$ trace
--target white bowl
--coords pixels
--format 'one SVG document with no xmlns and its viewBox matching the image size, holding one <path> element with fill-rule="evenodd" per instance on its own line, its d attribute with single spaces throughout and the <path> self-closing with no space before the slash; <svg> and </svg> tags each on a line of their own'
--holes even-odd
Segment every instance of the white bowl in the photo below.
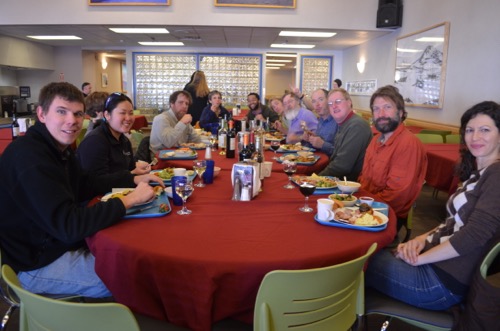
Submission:
<svg viewBox="0 0 500 331">
<path fill-rule="evenodd" d="M 361 184 L 356 182 L 350 181 L 344 182 L 346 181 L 338 181 L 337 184 L 337 186 L 342 193 L 352 194 L 353 193 L 358 191 L 361 185 Z"/>
<path fill-rule="evenodd" d="M 346 207 L 351 207 L 355 205 L 357 201 L 357 197 L 354 196 L 349 194 L 331 194 L 330 196 L 329 194 L 329 198 L 344 205 Z M 346 198 L 351 195 L 351 199 L 347 200 Z"/>
<path fill-rule="evenodd" d="M 373 202 L 374 202 L 374 198 L 369 197 L 365 196 L 361 197 L 359 197 L 360 204 L 361 203 L 365 203 L 370 206 L 372 206 Z"/>
</svg>

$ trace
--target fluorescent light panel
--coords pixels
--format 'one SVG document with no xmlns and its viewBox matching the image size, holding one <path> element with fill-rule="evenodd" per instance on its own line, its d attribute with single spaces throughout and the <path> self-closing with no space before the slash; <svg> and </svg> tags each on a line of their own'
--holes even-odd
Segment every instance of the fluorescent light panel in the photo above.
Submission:
<svg viewBox="0 0 500 331">
<path fill-rule="evenodd" d="M 423 51 L 421 50 L 415 49 L 411 49 L 397 48 L 397 51 L 400 52 L 413 53 L 417 53 Z"/>
<path fill-rule="evenodd" d="M 444 38 L 442 37 L 423 37 L 415 40 L 415 41 L 422 42 L 444 42 Z"/>
<path fill-rule="evenodd" d="M 271 47 L 274 48 L 290 48 L 307 49 L 311 49 L 315 47 L 315 45 L 297 44 L 271 44 Z"/>
<path fill-rule="evenodd" d="M 292 61 L 293 60 L 273 59 L 266 59 L 266 62 L 269 63 L 273 62 L 276 63 L 291 63 Z"/>
<path fill-rule="evenodd" d="M 285 66 L 285 64 L 279 63 L 266 63 L 267 68 L 268 67 L 271 66 L 275 66 L 278 67 Z"/>
<path fill-rule="evenodd" d="M 164 28 L 108 28 L 112 31 L 116 33 L 126 33 L 130 34 L 139 33 L 162 34 L 167 34 L 170 32 L 166 29 Z"/>
<path fill-rule="evenodd" d="M 292 57 L 296 58 L 297 56 L 297 54 L 278 53 L 266 53 L 266 56 L 271 57 L 271 56 L 274 57 Z"/>
<path fill-rule="evenodd" d="M 72 35 L 52 35 L 54 36 L 48 35 L 40 35 L 36 36 L 26 36 L 29 38 L 40 40 L 81 40 L 82 38 Z"/>
<path fill-rule="evenodd" d="M 298 37 L 308 37 L 327 38 L 332 37 L 336 35 L 336 33 L 334 32 L 323 32 L 303 31 L 281 31 L 278 36 Z"/>
<path fill-rule="evenodd" d="M 276 70 L 281 68 L 279 67 L 267 67 L 266 65 L 266 69 Z"/>
<path fill-rule="evenodd" d="M 140 45 L 147 46 L 184 46 L 184 43 L 180 42 L 139 42 Z"/>
</svg>

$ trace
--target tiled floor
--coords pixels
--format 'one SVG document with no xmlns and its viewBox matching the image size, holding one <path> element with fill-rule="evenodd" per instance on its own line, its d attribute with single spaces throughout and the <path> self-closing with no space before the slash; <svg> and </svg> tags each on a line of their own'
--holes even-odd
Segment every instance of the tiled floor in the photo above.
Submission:
<svg viewBox="0 0 500 331">
<path fill-rule="evenodd" d="M 428 231 L 440 223 L 445 218 L 445 203 L 448 196 L 444 193 L 440 192 L 437 198 L 432 197 L 433 189 L 425 185 L 417 201 L 416 208 L 414 213 L 412 237 Z M 189 331 L 189 330 L 171 325 L 162 321 L 153 320 L 143 316 L 137 316 L 142 331 Z M 214 331 L 248 331 L 252 330 L 252 326 L 229 320 L 217 323 L 213 328 Z M 380 327 L 384 320 L 382 316 L 368 316 L 368 331 L 380 331 Z M 396 330 L 417 331 L 422 329 L 409 326 L 399 321 L 395 320 L 391 324 L 389 330 Z M 17 311 L 13 316 L 6 330 L 10 331 L 19 330 L 19 324 Z M 0 316 L 2 316 L 8 307 L 4 303 L 0 298 Z M 405 234 L 403 229 L 399 235 L 402 239 Z"/>
</svg>

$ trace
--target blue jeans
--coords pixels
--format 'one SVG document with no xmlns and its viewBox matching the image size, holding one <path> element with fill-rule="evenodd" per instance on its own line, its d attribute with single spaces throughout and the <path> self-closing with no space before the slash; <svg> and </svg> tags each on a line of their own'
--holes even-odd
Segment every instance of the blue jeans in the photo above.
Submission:
<svg viewBox="0 0 500 331">
<path fill-rule="evenodd" d="M 387 249 L 383 249 L 372 257 L 369 262 L 365 277 L 366 285 L 375 289 L 391 297 L 417 307 L 432 310 L 445 310 L 462 301 L 462 296 L 451 293 L 442 283 L 430 265 L 412 266 L 401 260 L 394 257 L 391 251 Z"/>
<path fill-rule="evenodd" d="M 34 293 L 43 294 L 66 294 L 97 298 L 108 297 L 112 295 L 111 293 L 94 271 L 95 262 L 95 258 L 87 249 L 78 249 L 80 250 L 67 252 L 59 258 L 50 264 L 37 270 L 23 272 L 19 272 L 18 277 L 20 282 L 24 288 Z"/>
</svg>

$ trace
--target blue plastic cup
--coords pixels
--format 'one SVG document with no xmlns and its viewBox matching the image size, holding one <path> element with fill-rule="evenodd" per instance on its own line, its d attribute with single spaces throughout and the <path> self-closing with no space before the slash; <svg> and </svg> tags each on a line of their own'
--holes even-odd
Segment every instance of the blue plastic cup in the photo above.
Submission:
<svg viewBox="0 0 500 331">
<path fill-rule="evenodd" d="M 206 169 L 202 176 L 203 178 L 203 182 L 206 184 L 211 184 L 213 183 L 214 173 L 214 160 L 209 160 L 206 160 Z"/>
</svg>

